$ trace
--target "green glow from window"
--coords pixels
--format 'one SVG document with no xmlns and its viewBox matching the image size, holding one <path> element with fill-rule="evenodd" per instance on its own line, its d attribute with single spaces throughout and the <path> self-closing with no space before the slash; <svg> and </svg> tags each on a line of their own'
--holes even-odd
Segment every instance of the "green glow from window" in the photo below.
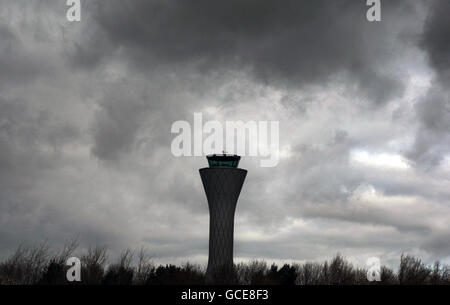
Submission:
<svg viewBox="0 0 450 305">
<path fill-rule="evenodd" d="M 211 167 L 219 166 L 230 167 L 237 167 L 239 162 L 238 160 L 224 161 L 208 160 L 210 168 Z"/>
</svg>

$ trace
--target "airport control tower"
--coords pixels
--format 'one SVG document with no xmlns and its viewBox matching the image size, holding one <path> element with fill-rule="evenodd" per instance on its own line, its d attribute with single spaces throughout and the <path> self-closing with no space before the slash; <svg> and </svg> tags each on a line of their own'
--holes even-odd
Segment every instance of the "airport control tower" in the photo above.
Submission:
<svg viewBox="0 0 450 305">
<path fill-rule="evenodd" d="M 207 198 L 210 214 L 209 253 L 208 263 L 206 275 L 206 284 L 233 284 L 235 280 L 233 257 L 234 219 L 236 204 L 248 170 L 238 168 L 240 156 L 224 154 L 206 156 L 210 167 L 199 169 L 200 173 Z"/>
</svg>

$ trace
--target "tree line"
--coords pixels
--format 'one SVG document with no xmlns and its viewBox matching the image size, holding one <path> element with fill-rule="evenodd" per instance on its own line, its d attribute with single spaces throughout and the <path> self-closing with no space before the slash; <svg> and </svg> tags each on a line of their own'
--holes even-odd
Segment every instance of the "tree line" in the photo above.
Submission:
<svg viewBox="0 0 450 305">
<path fill-rule="evenodd" d="M 256 260 L 245 263 L 235 264 L 236 284 L 245 285 L 368 285 L 372 284 L 395 285 L 450 285 L 450 266 L 436 262 L 432 265 L 425 264 L 418 258 L 409 255 L 401 254 L 398 268 L 394 270 L 386 266 L 380 266 L 380 282 L 368 282 L 367 277 L 367 272 L 365 268 L 355 267 L 341 255 L 337 253 L 331 260 L 320 263 L 315 262 L 299 264 L 295 263 L 279 266 L 275 264 L 269 265 L 265 260 Z M 75 284 L 102 285 L 202 285 L 205 281 L 205 268 L 196 264 L 187 263 L 180 265 L 155 265 L 144 249 L 133 251 L 129 249 L 124 250 L 116 262 L 108 263 L 107 247 L 96 246 L 88 248 L 81 257 L 81 281 Z M 69 241 L 59 252 L 51 253 L 48 243 L 33 247 L 20 246 L 12 255 L 0 264 L 0 285 L 60 285 L 73 284 L 67 281 L 66 274 L 69 267 L 66 262 L 78 246 L 77 240 Z"/>
</svg>

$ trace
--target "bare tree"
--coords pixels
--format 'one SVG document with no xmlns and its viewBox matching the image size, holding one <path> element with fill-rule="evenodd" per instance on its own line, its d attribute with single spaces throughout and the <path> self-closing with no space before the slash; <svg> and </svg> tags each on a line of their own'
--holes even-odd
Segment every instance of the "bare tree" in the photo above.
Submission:
<svg viewBox="0 0 450 305">
<path fill-rule="evenodd" d="M 146 284 L 155 268 L 154 266 L 151 262 L 151 258 L 150 255 L 149 257 L 145 248 L 141 247 L 137 255 L 137 267 L 134 279 L 134 283 L 140 285 Z"/>
<path fill-rule="evenodd" d="M 83 283 L 88 284 L 101 284 L 103 279 L 105 264 L 107 260 L 107 250 L 105 246 L 97 246 L 93 248 L 90 246 L 86 254 L 82 256 L 81 260 L 82 262 L 82 279 Z"/>
<path fill-rule="evenodd" d="M 398 276 L 399 284 L 406 285 L 413 285 L 426 284 L 429 279 L 430 274 L 431 270 L 424 265 L 420 259 L 407 255 L 402 254 L 401 256 L 399 269 Z"/>
<path fill-rule="evenodd" d="M 48 262 L 49 254 L 48 255 L 49 247 L 48 242 L 44 242 L 39 245 L 32 247 L 27 247 L 23 245 L 20 245 L 14 254 L 5 262 L 0 265 L 0 280 L 2 283 L 15 284 L 21 284 L 28 285 L 37 283 L 42 275 Z"/>
</svg>

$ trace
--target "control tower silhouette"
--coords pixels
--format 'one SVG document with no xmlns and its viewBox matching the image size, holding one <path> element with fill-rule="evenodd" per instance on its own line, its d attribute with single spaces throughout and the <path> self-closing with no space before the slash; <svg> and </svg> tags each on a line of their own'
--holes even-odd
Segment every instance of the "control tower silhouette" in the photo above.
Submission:
<svg viewBox="0 0 450 305">
<path fill-rule="evenodd" d="M 237 201 L 248 170 L 237 168 L 241 156 L 224 154 L 222 155 L 212 155 L 206 156 L 210 167 L 199 170 L 207 198 L 210 215 L 209 254 L 206 276 L 206 284 L 236 284 L 236 279 L 233 260 L 234 219 L 234 217 Z"/>
</svg>

